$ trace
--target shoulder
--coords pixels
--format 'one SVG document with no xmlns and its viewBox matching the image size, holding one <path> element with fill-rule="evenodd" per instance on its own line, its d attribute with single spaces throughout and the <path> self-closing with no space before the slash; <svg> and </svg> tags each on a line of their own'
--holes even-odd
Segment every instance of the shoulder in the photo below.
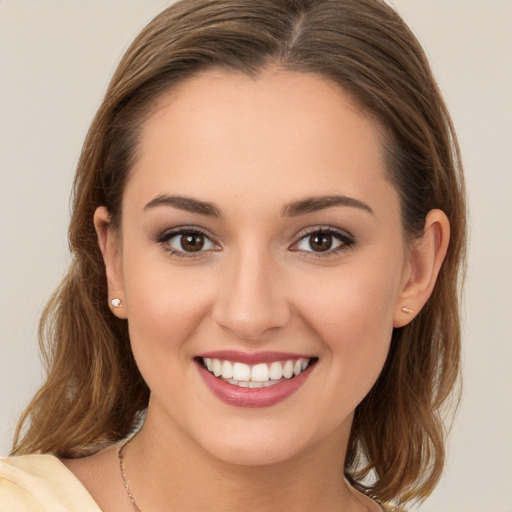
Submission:
<svg viewBox="0 0 512 512">
<path fill-rule="evenodd" d="M 92 498 L 78 480 L 62 463 L 59 459 L 51 455 L 34 454 L 14 457 L 0 458 L 0 512 L 101 512 Z"/>
</svg>

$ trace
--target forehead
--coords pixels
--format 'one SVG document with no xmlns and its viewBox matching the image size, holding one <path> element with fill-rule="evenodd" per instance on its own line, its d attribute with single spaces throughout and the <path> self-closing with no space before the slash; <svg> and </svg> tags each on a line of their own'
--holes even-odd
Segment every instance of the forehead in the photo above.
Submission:
<svg viewBox="0 0 512 512">
<path fill-rule="evenodd" d="M 170 190 L 156 190 L 162 187 L 184 194 L 198 196 L 212 194 L 232 200 L 234 193 L 242 199 L 254 194 L 268 196 L 272 190 L 276 202 L 296 196 L 336 193 L 368 196 L 389 183 L 386 178 L 380 128 L 377 122 L 361 110 L 347 92 L 332 82 L 320 76 L 269 68 L 255 78 L 219 70 L 205 72 L 187 80 L 161 98 L 155 112 L 143 126 L 139 142 L 138 156 L 127 188 L 138 197 L 177 192 Z"/>
</svg>

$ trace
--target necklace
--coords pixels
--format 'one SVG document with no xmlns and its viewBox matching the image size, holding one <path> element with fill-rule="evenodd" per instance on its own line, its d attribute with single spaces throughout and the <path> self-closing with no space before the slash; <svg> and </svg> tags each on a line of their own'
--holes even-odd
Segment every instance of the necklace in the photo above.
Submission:
<svg viewBox="0 0 512 512">
<path fill-rule="evenodd" d="M 136 502 L 134 497 L 129 487 L 127 479 L 125 474 L 124 463 L 124 456 L 123 452 L 125 448 L 130 441 L 129 439 L 127 442 L 123 443 L 119 449 L 118 454 L 119 461 L 122 479 L 125 488 L 128 496 L 129 497 L 135 511 L 138 512 L 143 512 Z"/>
<path fill-rule="evenodd" d="M 120 467 L 121 474 L 124 486 L 135 511 L 138 512 L 143 512 L 136 502 L 136 501 L 129 487 L 125 472 L 124 465 L 124 452 L 123 454 L 125 448 L 131 440 L 131 439 L 123 443 L 120 447 L 118 451 L 118 456 Z M 384 512 L 384 508 L 382 508 L 383 512 Z"/>
</svg>

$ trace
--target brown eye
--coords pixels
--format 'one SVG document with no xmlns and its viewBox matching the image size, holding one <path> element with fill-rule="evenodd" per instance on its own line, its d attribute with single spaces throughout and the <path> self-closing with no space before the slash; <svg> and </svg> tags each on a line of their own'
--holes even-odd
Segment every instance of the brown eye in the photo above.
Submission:
<svg viewBox="0 0 512 512">
<path fill-rule="evenodd" d="M 333 228 L 315 230 L 304 236 L 293 246 L 292 250 L 308 253 L 315 253 L 318 255 L 322 253 L 330 254 L 334 254 L 339 250 L 350 247 L 355 243 L 352 237 L 346 233 L 338 230 L 335 231 Z"/>
<path fill-rule="evenodd" d="M 183 230 L 183 231 L 166 232 L 160 237 L 157 240 L 165 249 L 175 253 L 187 254 L 191 256 L 195 253 L 199 253 L 207 251 L 217 251 L 221 248 L 213 242 L 208 236 L 198 231 Z"/>
<path fill-rule="evenodd" d="M 327 251 L 331 249 L 333 244 L 333 239 L 332 235 L 323 233 L 317 233 L 310 236 L 309 239 L 309 244 L 311 249 L 316 252 L 323 252 Z"/>
<path fill-rule="evenodd" d="M 204 248 L 205 243 L 205 239 L 204 235 L 197 233 L 185 233 L 181 235 L 181 240 L 180 244 L 182 249 L 187 252 L 197 252 Z"/>
</svg>

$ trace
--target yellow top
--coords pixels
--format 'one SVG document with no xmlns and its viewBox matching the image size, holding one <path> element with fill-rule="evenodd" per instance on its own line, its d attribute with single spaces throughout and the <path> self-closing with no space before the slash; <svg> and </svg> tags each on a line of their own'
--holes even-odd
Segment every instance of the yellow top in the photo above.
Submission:
<svg viewBox="0 0 512 512">
<path fill-rule="evenodd" d="M 15 457 L 0 458 L 0 512 L 101 512 L 99 507 L 78 479 L 67 468 L 59 459 L 52 455 L 44 455 L 35 454 Z"/>
</svg>

